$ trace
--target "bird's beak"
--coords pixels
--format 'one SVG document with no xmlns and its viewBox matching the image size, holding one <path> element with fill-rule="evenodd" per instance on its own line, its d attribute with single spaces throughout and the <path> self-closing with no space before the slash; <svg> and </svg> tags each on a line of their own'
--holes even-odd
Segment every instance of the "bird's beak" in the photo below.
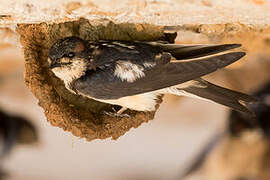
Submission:
<svg viewBox="0 0 270 180">
<path fill-rule="evenodd" d="M 49 68 L 52 69 L 56 67 L 60 67 L 61 65 L 57 60 L 53 60 L 49 58 L 48 60 L 49 64 Z"/>
<path fill-rule="evenodd" d="M 62 65 L 60 64 L 56 62 L 57 63 L 51 63 L 49 67 L 51 69 L 55 68 L 56 67 L 60 67 Z"/>
</svg>

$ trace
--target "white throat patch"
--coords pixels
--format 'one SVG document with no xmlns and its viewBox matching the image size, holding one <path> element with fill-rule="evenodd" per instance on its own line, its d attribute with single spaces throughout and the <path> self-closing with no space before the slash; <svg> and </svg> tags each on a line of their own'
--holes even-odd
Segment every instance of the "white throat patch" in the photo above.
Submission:
<svg viewBox="0 0 270 180">
<path fill-rule="evenodd" d="M 87 68 L 87 63 L 81 60 L 74 60 L 71 65 L 69 65 L 61 67 L 57 67 L 53 69 L 52 70 L 55 75 L 59 78 L 63 80 L 66 86 L 70 84 L 74 79 L 77 79 L 81 77 L 85 72 Z"/>
</svg>

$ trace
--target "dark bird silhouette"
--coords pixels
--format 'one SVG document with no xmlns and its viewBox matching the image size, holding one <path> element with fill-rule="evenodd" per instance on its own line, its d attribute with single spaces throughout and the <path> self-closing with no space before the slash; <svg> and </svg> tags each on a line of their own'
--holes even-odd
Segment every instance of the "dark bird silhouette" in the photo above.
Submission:
<svg viewBox="0 0 270 180">
<path fill-rule="evenodd" d="M 3 162 L 12 150 L 15 145 L 18 144 L 30 144 L 36 142 L 37 142 L 38 138 L 37 131 L 33 124 L 28 120 L 20 116 L 12 115 L 0 110 L 0 141 L 1 143 L 0 148 L 1 146 L 0 153 L 0 179 L 3 179 L 7 174 L 3 169 L 2 170 Z"/>
</svg>

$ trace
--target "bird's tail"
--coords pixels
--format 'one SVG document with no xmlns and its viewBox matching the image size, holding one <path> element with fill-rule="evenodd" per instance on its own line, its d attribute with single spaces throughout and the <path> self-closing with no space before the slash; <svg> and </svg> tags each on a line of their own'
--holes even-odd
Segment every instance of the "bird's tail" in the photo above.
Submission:
<svg viewBox="0 0 270 180">
<path fill-rule="evenodd" d="M 192 85 L 180 89 L 188 93 L 190 93 L 196 96 L 216 102 L 216 103 L 224 105 L 241 112 L 244 112 L 253 115 L 255 114 L 249 110 L 246 105 L 247 103 L 256 102 L 256 98 L 252 97 L 253 96 L 248 95 L 228 89 L 215 85 L 205 80 L 201 79 L 196 79 L 196 85 L 192 86 Z"/>
</svg>

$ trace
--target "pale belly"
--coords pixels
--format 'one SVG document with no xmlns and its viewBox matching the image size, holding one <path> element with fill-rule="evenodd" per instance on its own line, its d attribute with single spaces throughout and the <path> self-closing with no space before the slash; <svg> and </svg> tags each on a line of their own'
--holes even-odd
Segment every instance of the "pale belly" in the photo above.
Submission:
<svg viewBox="0 0 270 180">
<path fill-rule="evenodd" d="M 138 111 L 155 111 L 155 108 L 157 103 L 158 95 L 161 93 L 156 93 L 150 92 L 152 93 L 146 93 L 132 96 L 128 96 L 113 100 L 105 100 L 95 99 L 95 100 L 115 105 L 119 105 L 126 108 Z"/>
<path fill-rule="evenodd" d="M 123 97 L 118 99 L 112 99 L 108 100 L 100 99 L 96 99 L 87 95 L 80 93 L 83 96 L 87 96 L 85 97 L 91 98 L 98 101 L 110 104 L 117 105 L 130 109 L 138 111 L 155 111 L 158 98 L 159 95 L 166 94 L 172 94 L 180 96 L 186 96 L 198 98 L 200 98 L 192 94 L 186 92 L 180 89 L 193 85 L 194 85 L 194 81 L 188 81 L 188 82 L 178 85 L 162 89 L 155 91 L 150 92 L 136 95 Z"/>
</svg>

